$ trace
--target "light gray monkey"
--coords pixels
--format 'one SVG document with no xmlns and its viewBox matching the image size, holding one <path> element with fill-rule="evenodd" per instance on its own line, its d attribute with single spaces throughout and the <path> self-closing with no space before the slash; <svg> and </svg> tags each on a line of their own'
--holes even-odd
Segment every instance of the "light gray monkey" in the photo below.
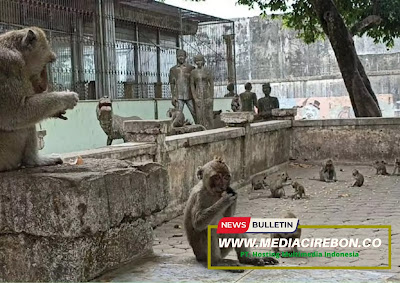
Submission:
<svg viewBox="0 0 400 283">
<path fill-rule="evenodd" d="M 186 205 L 184 216 L 184 225 L 189 244 L 192 248 L 198 262 L 207 262 L 207 231 L 208 225 L 217 225 L 222 217 L 230 217 L 234 216 L 236 206 L 237 194 L 230 186 L 230 171 L 227 165 L 222 159 L 217 157 L 203 166 L 198 168 L 197 175 L 200 180 L 198 184 L 192 189 Z M 232 247 L 224 248 L 219 247 L 219 238 L 229 237 L 230 238 L 245 238 L 247 234 L 219 234 L 213 229 L 211 233 L 211 265 L 216 266 L 233 266 L 238 265 L 236 261 L 225 259 Z M 276 264 L 276 260 L 269 257 L 251 257 L 250 249 L 243 246 L 235 248 L 239 262 L 243 264 L 259 265 Z M 245 256 L 240 252 L 247 252 L 249 257 Z M 243 270 L 237 270 L 234 272 L 243 272 Z"/>
<path fill-rule="evenodd" d="M 60 157 L 38 157 L 38 151 L 36 129 L 35 124 L 47 118 L 56 117 L 63 118 L 62 114 L 68 109 L 73 109 L 78 101 L 78 95 L 73 92 L 47 92 L 47 81 L 46 64 L 55 61 L 56 57 L 52 51 L 46 38 L 44 31 L 36 27 L 32 27 L 19 30 L 11 31 L 0 35 L 0 157 L 0 171 L 12 170 L 22 166 L 39 166 L 59 164 L 63 162 Z"/>
</svg>

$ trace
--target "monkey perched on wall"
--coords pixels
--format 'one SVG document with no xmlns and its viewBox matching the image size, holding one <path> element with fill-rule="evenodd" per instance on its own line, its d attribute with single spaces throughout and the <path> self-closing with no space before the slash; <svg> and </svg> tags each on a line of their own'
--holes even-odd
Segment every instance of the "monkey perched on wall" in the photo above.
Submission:
<svg viewBox="0 0 400 283">
<path fill-rule="evenodd" d="M 234 217 L 237 199 L 237 195 L 230 187 L 230 170 L 224 161 L 220 158 L 216 158 L 197 169 L 197 176 L 200 180 L 198 184 L 192 189 L 185 208 L 184 219 L 184 224 L 188 241 L 196 257 L 197 261 L 202 262 L 207 262 L 207 229 L 208 225 L 217 225 L 222 217 Z M 218 246 L 219 238 L 227 237 L 232 238 L 244 238 L 247 234 L 219 234 L 213 229 L 211 233 L 211 264 L 214 266 L 230 266 L 237 265 L 237 263 L 224 259 L 232 248 L 221 248 Z M 241 256 L 241 252 L 250 252 L 249 248 L 243 246 L 235 249 L 240 263 L 261 266 L 267 264 L 277 264 L 276 260 L 269 257 L 260 258 L 246 257 Z"/>
<path fill-rule="evenodd" d="M 284 238 L 289 239 L 291 238 L 293 240 L 297 238 L 300 239 L 301 235 L 301 228 L 297 228 L 297 230 L 293 233 L 271 233 L 271 239 L 278 238 Z M 293 213 L 289 212 L 284 215 L 283 214 L 283 218 L 297 218 Z M 279 247 L 273 247 L 272 249 L 275 253 L 279 252 Z M 292 252 L 298 252 L 298 249 L 295 245 L 292 249 Z"/>
<path fill-rule="evenodd" d="M 291 184 L 295 191 L 294 195 L 292 195 L 292 199 L 300 199 L 305 197 L 306 196 L 304 186 L 303 186 L 294 180 Z"/>
<path fill-rule="evenodd" d="M 330 159 L 328 159 L 323 165 L 320 171 L 320 181 L 327 182 L 335 182 L 337 181 L 335 167 L 334 169 L 333 161 Z"/>
<path fill-rule="evenodd" d="M 177 108 L 169 108 L 169 110 L 167 112 L 167 116 L 171 118 L 172 120 L 172 127 L 182 127 L 187 125 L 191 125 L 191 124 L 185 117 L 182 111 L 181 111 Z"/>
<path fill-rule="evenodd" d="M 0 95 L 1 99 L 0 108 L 0 171 L 12 170 L 22 166 L 39 166 L 61 164 L 63 160 L 59 157 L 38 157 L 37 137 L 35 125 L 46 118 L 59 117 L 68 109 L 72 109 L 77 105 L 78 97 L 76 93 L 68 91 L 60 92 L 47 92 L 48 85 L 46 69 L 47 64 L 55 61 L 56 57 L 50 48 L 44 31 L 36 27 L 33 27 L 12 31 L 0 35 Z"/>
<path fill-rule="evenodd" d="M 400 175 L 400 159 L 396 158 L 394 164 L 394 170 L 392 174 L 393 175 Z"/>
<path fill-rule="evenodd" d="M 373 166 L 376 170 L 376 175 L 389 175 L 386 168 L 386 162 L 384 161 L 375 161 L 375 164 L 374 162 Z"/>
<path fill-rule="evenodd" d="M 364 177 L 358 170 L 354 169 L 352 173 L 354 180 L 353 185 L 352 183 L 352 187 L 356 187 L 354 186 L 361 187 L 363 185 L 364 181 Z"/>
</svg>

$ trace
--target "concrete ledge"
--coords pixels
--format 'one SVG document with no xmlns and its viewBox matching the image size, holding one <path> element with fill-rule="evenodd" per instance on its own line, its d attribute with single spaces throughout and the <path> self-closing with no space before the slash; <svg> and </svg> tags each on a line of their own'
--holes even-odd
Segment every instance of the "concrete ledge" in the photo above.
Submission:
<svg viewBox="0 0 400 283">
<path fill-rule="evenodd" d="M 148 219 L 151 215 L 164 209 L 168 203 L 169 180 L 167 172 L 160 164 L 154 163 L 135 164 L 131 162 L 112 159 L 86 159 L 84 165 L 65 165 L 25 169 L 0 173 L 0 281 L 86 281 L 94 278 L 109 269 L 114 268 L 152 250 L 152 227 Z"/>
<path fill-rule="evenodd" d="M 293 121 L 293 127 L 318 127 L 341 126 L 367 126 L 390 125 L 400 125 L 400 118 L 358 118 L 354 119 L 337 119 L 315 120 L 297 120 Z"/>
<path fill-rule="evenodd" d="M 291 128 L 292 126 L 292 121 L 287 120 L 284 120 L 280 121 L 270 121 L 254 123 L 250 124 L 251 129 L 251 133 L 254 134 L 266 132 L 279 130 L 280 129 Z"/>
<path fill-rule="evenodd" d="M 140 143 L 130 142 L 126 143 L 88 150 L 77 152 L 62 154 L 62 159 L 67 159 L 74 158 L 80 156 L 85 159 L 86 158 L 92 158 L 99 159 L 110 158 L 122 160 L 137 161 L 153 161 L 156 153 L 156 145 L 149 143 Z"/>
<path fill-rule="evenodd" d="M 195 145 L 210 143 L 237 138 L 245 135 L 245 128 L 220 128 L 218 129 L 209 130 L 198 132 L 166 137 L 165 144 L 166 142 L 166 150 L 169 151 L 175 150 L 179 148 L 185 147 L 189 147 Z"/>
</svg>

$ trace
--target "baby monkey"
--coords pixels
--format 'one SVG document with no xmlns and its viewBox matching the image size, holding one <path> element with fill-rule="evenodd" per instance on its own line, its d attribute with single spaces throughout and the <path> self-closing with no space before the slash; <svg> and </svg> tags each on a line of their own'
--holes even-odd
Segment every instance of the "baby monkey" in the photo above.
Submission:
<svg viewBox="0 0 400 283">
<path fill-rule="evenodd" d="M 386 162 L 384 161 L 375 161 L 375 164 L 374 162 L 373 166 L 376 170 L 376 175 L 389 175 L 386 168 Z"/>
<path fill-rule="evenodd" d="M 356 187 L 354 186 L 361 187 L 363 185 L 364 181 L 364 177 L 358 170 L 354 169 L 352 173 L 354 180 L 354 182 L 351 187 Z"/>
<path fill-rule="evenodd" d="M 292 195 L 292 199 L 300 199 L 305 197 L 306 196 L 304 186 L 303 186 L 294 180 L 291 184 L 295 191 L 294 195 Z"/>
</svg>

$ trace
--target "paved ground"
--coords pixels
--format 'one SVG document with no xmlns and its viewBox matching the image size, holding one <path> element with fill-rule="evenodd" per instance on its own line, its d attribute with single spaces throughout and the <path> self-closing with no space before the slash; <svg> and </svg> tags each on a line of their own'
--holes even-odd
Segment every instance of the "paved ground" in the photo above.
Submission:
<svg viewBox="0 0 400 283">
<path fill-rule="evenodd" d="M 214 281 L 237 282 L 388 282 L 400 282 L 400 208 L 399 204 L 400 196 L 400 176 L 375 176 L 373 168 L 365 166 L 358 166 L 359 171 L 366 177 L 365 185 L 360 188 L 350 188 L 352 166 L 337 166 L 339 183 L 324 183 L 308 179 L 318 176 L 318 167 L 295 164 L 290 164 L 288 171 L 289 175 L 304 185 L 309 199 L 298 200 L 265 198 L 257 193 L 249 193 L 247 188 L 240 190 L 240 198 L 236 216 L 271 217 L 278 217 L 284 211 L 290 210 L 299 218 L 302 225 L 342 225 L 379 224 L 392 226 L 392 269 L 379 271 L 369 270 L 250 270 L 240 274 L 233 274 L 225 271 L 209 270 L 196 262 L 191 249 L 188 245 L 182 227 L 182 217 L 177 218 L 159 227 L 155 231 L 154 250 L 155 256 L 130 265 L 101 277 L 99 281 L 152 281 L 165 282 L 169 281 L 190 282 L 209 282 Z M 349 248 L 335 251 L 359 252 L 359 258 L 328 258 L 324 257 L 306 258 L 279 258 L 279 266 L 388 266 L 388 235 L 386 229 L 303 229 L 301 237 L 338 237 L 381 238 L 382 246 L 376 249 L 364 248 Z M 303 249 L 303 251 L 333 251 L 325 248 L 310 250 Z M 288 186 L 286 190 L 287 195 L 292 193 L 292 189 Z M 232 251 L 230 257 L 235 258 Z"/>
</svg>

